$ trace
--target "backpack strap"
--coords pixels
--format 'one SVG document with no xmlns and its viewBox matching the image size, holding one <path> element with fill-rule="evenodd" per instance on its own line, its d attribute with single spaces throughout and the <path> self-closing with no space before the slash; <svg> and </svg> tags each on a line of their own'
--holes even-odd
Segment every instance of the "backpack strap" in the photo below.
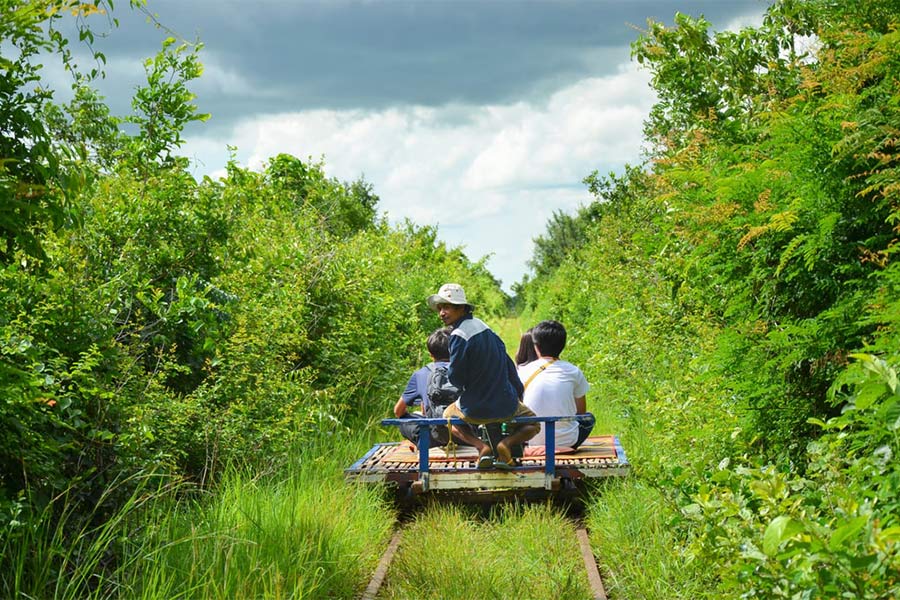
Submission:
<svg viewBox="0 0 900 600">
<path fill-rule="evenodd" d="M 528 386 L 535 378 L 538 375 L 545 369 L 554 362 L 558 360 L 557 358 L 552 358 L 549 360 L 540 367 L 533 372 L 531 376 L 525 381 L 523 385 L 523 389 L 527 389 Z"/>
<path fill-rule="evenodd" d="M 428 392 L 429 382 L 432 374 L 436 366 L 436 362 L 431 362 L 425 365 L 426 370 L 427 368 L 428 373 L 425 379 L 425 389 L 420 391 L 419 391 L 421 402 L 421 406 L 423 413 L 426 412 L 426 404 L 431 405 L 430 400 L 428 397 Z"/>
</svg>

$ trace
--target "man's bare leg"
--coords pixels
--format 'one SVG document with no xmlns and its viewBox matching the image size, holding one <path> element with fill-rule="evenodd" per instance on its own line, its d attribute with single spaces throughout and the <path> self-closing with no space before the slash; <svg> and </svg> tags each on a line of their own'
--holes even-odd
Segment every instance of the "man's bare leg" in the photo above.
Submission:
<svg viewBox="0 0 900 600">
<path fill-rule="evenodd" d="M 481 439 L 471 433 L 468 428 L 463 429 L 452 423 L 451 427 L 453 435 L 468 444 L 475 447 L 478 450 L 479 458 L 493 453 L 489 445 L 483 443 Z"/>
<path fill-rule="evenodd" d="M 511 447 L 521 444 L 537 435 L 541 429 L 538 423 L 527 423 L 518 428 L 515 432 L 502 440 L 497 444 L 496 451 L 497 459 L 507 464 L 512 464 L 512 458 Z"/>
</svg>

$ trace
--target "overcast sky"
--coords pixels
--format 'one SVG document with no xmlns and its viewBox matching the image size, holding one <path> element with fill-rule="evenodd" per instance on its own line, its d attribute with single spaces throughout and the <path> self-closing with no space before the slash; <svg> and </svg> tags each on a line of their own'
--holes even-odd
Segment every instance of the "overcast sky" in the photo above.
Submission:
<svg viewBox="0 0 900 600">
<path fill-rule="evenodd" d="M 381 199 L 380 209 L 393 223 L 408 218 L 421 225 L 437 225 L 440 239 L 463 248 L 472 261 L 490 255 L 488 266 L 507 291 L 526 274 L 534 237 L 541 235 L 554 210 L 572 211 L 592 200 L 581 180 L 595 169 L 606 173 L 640 161 L 642 123 L 653 102 L 648 75 L 630 61 L 630 45 L 650 18 L 671 24 L 675 12 L 706 16 L 716 30 L 760 23 L 766 0 L 507 0 L 413 0 L 324 1 L 148 0 L 148 8 L 162 24 L 187 40 L 203 42 L 204 76 L 193 84 L 200 110 L 213 115 L 208 122 L 188 128 L 183 154 L 195 160 L 195 175 L 221 176 L 232 145 L 241 164 L 257 170 L 279 152 L 325 160 L 326 174 L 348 182 L 364 175 Z M 115 114 L 128 113 L 128 100 L 143 76 L 142 60 L 155 54 L 167 32 L 146 24 L 146 16 L 116 1 L 120 27 L 95 44 L 107 55 L 107 78 L 100 86 Z"/>
</svg>

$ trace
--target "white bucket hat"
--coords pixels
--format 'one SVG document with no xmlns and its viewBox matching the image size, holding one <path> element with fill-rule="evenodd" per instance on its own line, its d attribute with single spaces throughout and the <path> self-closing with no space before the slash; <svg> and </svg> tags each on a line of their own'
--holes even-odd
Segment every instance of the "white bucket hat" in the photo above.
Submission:
<svg viewBox="0 0 900 600">
<path fill-rule="evenodd" d="M 467 300 L 464 289 L 459 284 L 453 283 L 448 283 L 441 286 L 437 294 L 432 295 L 427 298 L 427 303 L 431 309 L 436 310 L 439 304 L 467 305 L 473 307 Z"/>
</svg>

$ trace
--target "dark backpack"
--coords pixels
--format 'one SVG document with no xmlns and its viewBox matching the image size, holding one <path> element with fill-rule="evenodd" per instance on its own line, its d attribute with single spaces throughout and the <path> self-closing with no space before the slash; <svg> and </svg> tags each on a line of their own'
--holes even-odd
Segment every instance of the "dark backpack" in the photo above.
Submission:
<svg viewBox="0 0 900 600">
<path fill-rule="evenodd" d="M 429 406 L 429 417 L 435 416 L 439 417 L 443 415 L 443 409 L 457 400 L 459 396 L 459 390 L 449 381 L 448 370 L 447 366 L 441 366 L 433 364 L 430 365 L 431 371 L 429 375 L 426 390 Z"/>
</svg>

